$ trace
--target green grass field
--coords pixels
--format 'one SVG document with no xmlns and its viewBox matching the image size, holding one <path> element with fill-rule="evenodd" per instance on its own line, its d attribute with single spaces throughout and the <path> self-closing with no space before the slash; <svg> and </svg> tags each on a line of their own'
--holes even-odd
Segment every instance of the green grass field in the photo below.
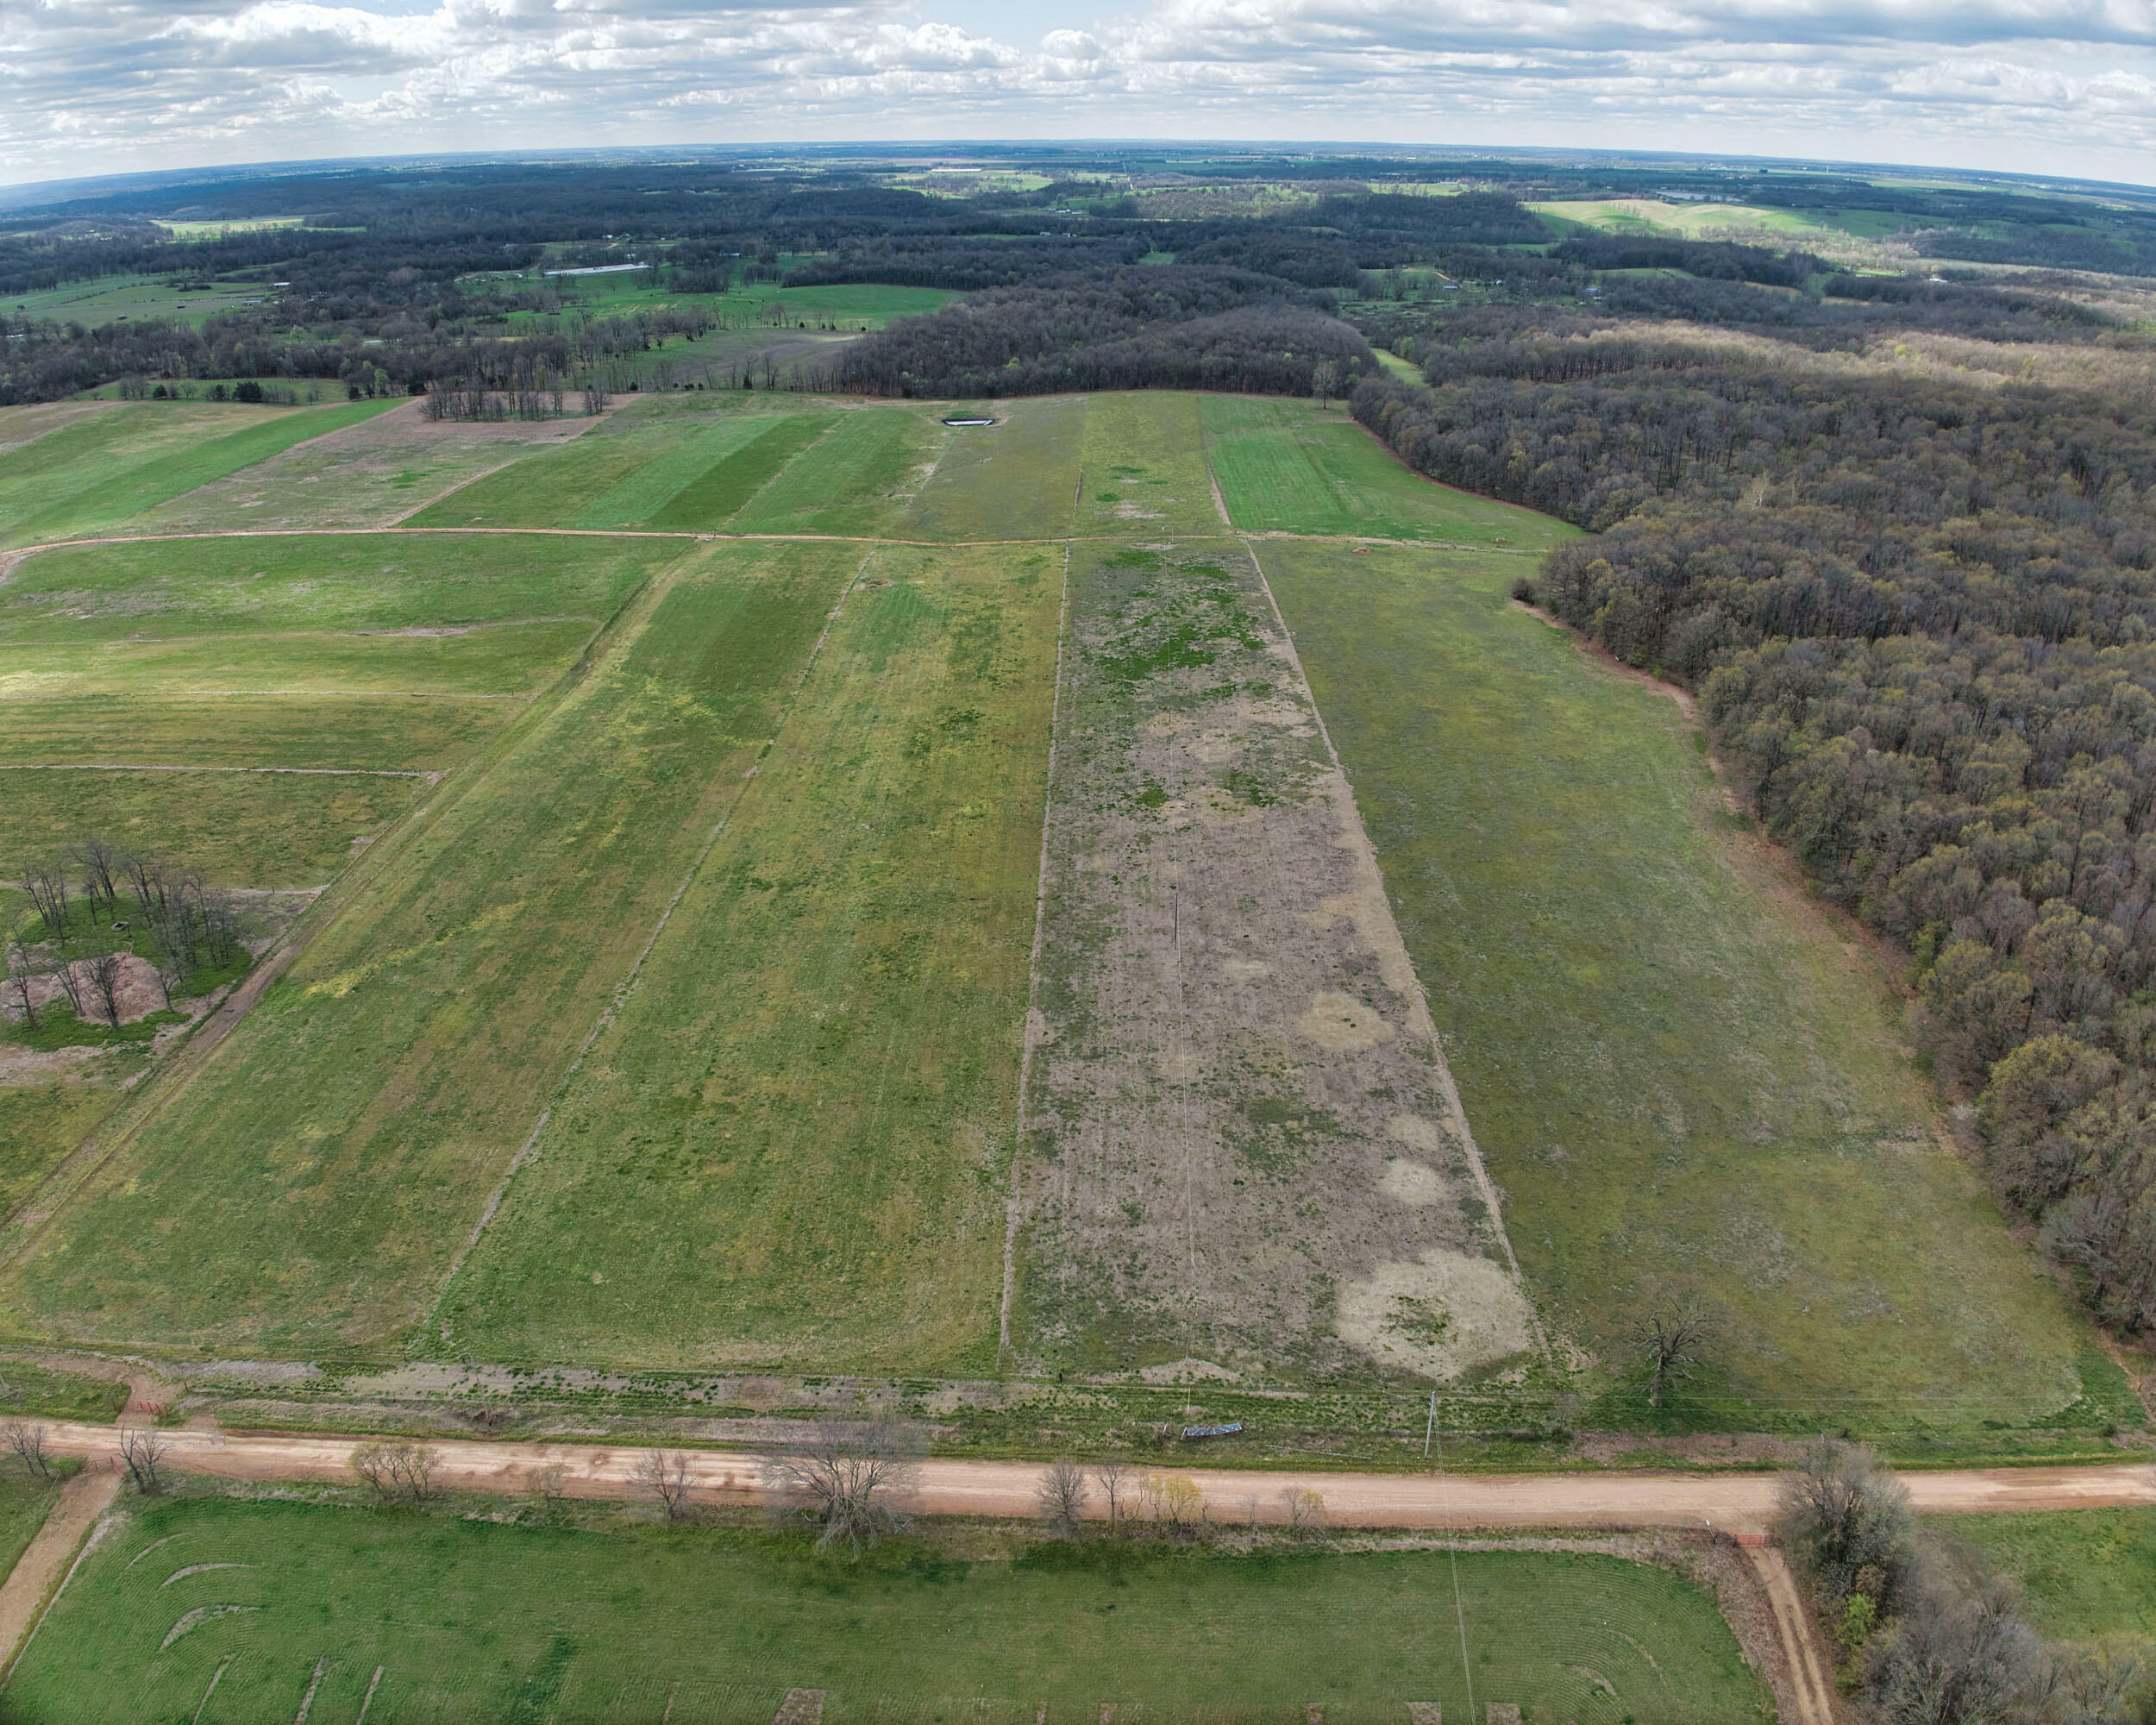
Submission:
<svg viewBox="0 0 2156 1725">
<path fill-rule="evenodd" d="M 2031 1514 L 1942 1517 L 1926 1522 L 1927 1529 L 1988 1571 L 2008 1578 L 2021 1592 L 2031 1622 L 2046 1637 L 2083 1642 L 2120 1635 L 2156 1639 L 2156 1509 L 2144 1508 Z"/>
<path fill-rule="evenodd" d="M 298 1349 L 380 1338 L 425 1314 L 453 1254 L 680 880 L 681 870 L 761 750 L 830 605 L 854 566 L 842 549 L 719 547 L 691 557 L 644 598 L 582 682 L 523 721 L 485 775 L 463 785 L 398 859 L 369 882 L 190 1084 L 155 1095 L 127 1147 L 0 1283 L 0 1302 L 44 1328 L 103 1339 L 160 1333 Z"/>
<path fill-rule="evenodd" d="M 568 617 L 603 622 L 651 571 L 680 554 L 680 544 L 624 540 L 338 534 L 63 547 L 39 553 L 18 562 L 0 590 L 0 645 L 47 642 L 126 641 L 259 631 L 420 630 Z"/>
<path fill-rule="evenodd" d="M 347 770 L 429 771 L 450 768 L 521 712 L 523 701 L 483 697 L 402 698 L 304 691 L 290 694 L 222 694 L 108 693 L 0 699 L 0 765 L 115 764 L 205 768 L 275 766 Z"/>
<path fill-rule="evenodd" d="M 66 426 L 0 457 L 0 545 L 65 539 L 110 530 L 153 507 L 316 436 L 358 423 L 398 405 L 392 400 L 290 409 L 128 404 Z"/>
<path fill-rule="evenodd" d="M 1705 1592 L 1665 1571 L 1594 1554 L 1411 1552 L 1351 1554 L 1279 1548 L 1243 1557 L 1095 1544 L 968 1561 L 911 1541 L 887 1546 L 857 1566 L 812 1557 L 799 1540 L 718 1529 L 580 1531 L 292 1502 L 177 1499 L 138 1507 L 76 1572 L 0 1695 L 7 1716 L 55 1725 L 179 1718 L 210 1725 L 292 1719 L 312 1688 L 311 1719 L 351 1721 L 373 1690 L 369 1718 L 404 1722 L 601 1720 L 628 1725 L 765 1725 L 793 1688 L 822 1690 L 825 1721 L 1018 1725 L 1039 1719 L 1092 1725 L 1111 1703 L 1119 1719 L 1219 1716 L 1300 1725 L 1306 1706 L 1323 1706 L 1333 1725 L 1392 1725 L 1414 1700 L 1466 1720 L 1487 1701 L 1518 1703 L 1531 1721 L 1757 1725 L 1772 1709 Z"/>
<path fill-rule="evenodd" d="M 233 310 L 243 301 L 260 301 L 265 293 L 260 283 L 220 282 L 182 288 L 172 277 L 121 274 L 65 284 L 58 287 L 19 294 L 4 302 L 18 315 L 34 318 L 77 322 L 89 327 L 124 319 L 173 319 L 199 327 L 210 317 Z M 177 227 L 208 227 L 212 224 L 166 224 Z"/>
<path fill-rule="evenodd" d="M 442 1345 L 492 1359 L 597 1359 L 648 1367 L 780 1358 L 811 1367 L 991 1372 L 1005 1186 L 1010 1157 L 1060 590 L 1060 554 L 1044 548 L 1011 552 L 881 551 L 868 560 L 795 707 L 611 1029 L 595 1047 L 443 1310 Z"/>
<path fill-rule="evenodd" d="M 1449 543 L 1541 550 L 1572 531 L 1550 518 L 1438 485 L 1413 474 L 1341 410 L 1322 411 L 1307 401 L 1216 395 L 1202 398 L 1206 448 L 1235 526 L 1246 531 L 1437 541 Z"/>
<path fill-rule="evenodd" d="M 1074 530 L 1082 535 L 1130 533 L 1154 536 L 1168 534 L 1216 535 L 1225 528 L 1213 495 L 1200 426 L 1200 401 L 1196 395 L 1165 392 L 1138 394 L 1103 394 L 1087 399 L 1081 455 L 1084 480 Z"/>
<path fill-rule="evenodd" d="M 9 819 L 0 825 L 0 874 L 8 874 L 32 856 L 65 848 L 87 831 L 104 834 L 119 844 L 183 859 L 216 885 L 261 888 L 321 887 L 338 872 L 359 843 L 379 836 L 424 789 L 426 781 L 415 778 L 347 775 L 22 771 L 0 778 Z"/>
<path fill-rule="evenodd" d="M 2015 1247 L 1968 1169 L 1938 1145 L 1891 994 L 1842 935 L 1734 831 L 1689 727 L 1670 699 L 1586 661 L 1568 638 L 1506 600 L 1520 557 L 1349 550 L 1278 541 L 1261 551 L 1360 804 L 1530 1283 L 1553 1326 L 1621 1370 L 1645 1319 L 1667 1302 L 1699 1298 L 1716 1320 L 1714 1360 L 1743 1402 L 1728 1417 L 1752 1427 L 1833 1416 L 1861 1422 L 2026 1418 L 2073 1400 L 2083 1327 L 2056 1286 Z"/>
<path fill-rule="evenodd" d="M 813 450 L 771 480 L 729 524 L 732 531 L 782 533 L 873 534 L 891 532 L 918 475 L 940 451 L 941 430 L 931 415 L 888 407 L 848 411 Z"/>
<path fill-rule="evenodd" d="M 1073 532 L 1088 400 L 1082 397 L 1047 397 L 1009 403 L 1006 419 L 994 426 L 954 428 L 937 467 L 897 530 L 899 536 L 944 541 L 1053 539 Z"/>
</svg>

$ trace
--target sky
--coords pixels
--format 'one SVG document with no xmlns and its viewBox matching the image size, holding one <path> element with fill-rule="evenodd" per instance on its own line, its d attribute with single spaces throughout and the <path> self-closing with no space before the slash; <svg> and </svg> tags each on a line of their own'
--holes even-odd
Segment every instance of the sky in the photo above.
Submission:
<svg viewBox="0 0 2156 1725">
<path fill-rule="evenodd" d="M 1119 9 L 1116 0 L 800 0 L 752 9 L 671 0 L 0 0 L 0 183 L 256 161 L 428 152 L 623 145 L 1129 137 L 1657 149 L 1982 168 L 2156 183 L 2156 0 L 1152 0 Z"/>
</svg>

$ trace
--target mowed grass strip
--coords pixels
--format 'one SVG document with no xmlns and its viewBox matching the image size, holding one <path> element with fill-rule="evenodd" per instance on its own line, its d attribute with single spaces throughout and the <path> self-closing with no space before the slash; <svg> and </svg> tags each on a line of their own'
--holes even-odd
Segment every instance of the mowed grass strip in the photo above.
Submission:
<svg viewBox="0 0 2156 1725">
<path fill-rule="evenodd" d="M 1743 1423 L 2015 1417 L 2059 1408 L 2076 1396 L 2078 1329 L 2058 1287 L 2035 1272 L 1965 1167 L 1934 1140 L 1927 1095 L 1902 1046 L 1897 1003 L 1877 977 L 1731 819 L 1688 723 L 1670 699 L 1588 662 L 1568 638 L 1507 601 L 1520 559 L 1482 553 L 1370 552 L 1276 541 L 1259 549 L 1357 794 L 1479 1143 L 1507 1201 L 1506 1223 L 1532 1289 L 1556 1328 L 1626 1372 L 1650 1315 L 1695 1298 L 1714 1318 L 1710 1361 L 1744 1398 Z"/>
<path fill-rule="evenodd" d="M 953 428 L 935 469 L 896 528 L 894 536 L 943 541 L 1047 539 L 1066 536 L 1072 531 L 1088 397 L 1037 397 L 997 405 L 949 404 L 950 417 L 1000 416 L 996 425 Z"/>
<path fill-rule="evenodd" d="M 32 481 L 0 498 L 0 540 L 11 543 L 76 536 L 116 529 L 141 512 L 302 442 L 397 406 L 394 401 L 368 401 L 314 408 L 237 410 L 248 417 L 221 436 L 189 438 L 179 448 L 138 461 L 128 461 L 113 444 L 89 451 L 80 463 L 41 475 L 46 484 Z M 29 449 L 72 436 L 64 431 Z"/>
<path fill-rule="evenodd" d="M 795 461 L 760 492 L 729 525 L 738 532 L 868 535 L 888 533 L 910 496 L 908 487 L 924 461 L 934 457 L 937 429 L 920 412 L 889 408 L 872 408 L 848 411 L 808 458 Z"/>
<path fill-rule="evenodd" d="M 819 440 L 837 423 L 837 414 L 823 413 L 782 417 L 739 448 L 718 459 L 659 506 L 651 516 L 652 524 L 660 528 L 710 531 L 724 525 L 789 463 Z"/>
<path fill-rule="evenodd" d="M 993 1371 L 1002 1229 L 1026 989 L 1060 590 L 1060 551 L 879 552 L 844 605 L 798 706 L 611 1029 L 594 1049 L 443 1307 L 444 1347 L 490 1358 L 656 1365 L 780 1358 L 811 1367 L 977 1373 Z"/>
<path fill-rule="evenodd" d="M 54 548 L 24 558 L 0 586 L 0 643 L 159 639 L 235 633 L 439 628 L 569 617 L 604 622 L 650 574 L 681 554 L 678 543 L 501 535 L 328 534 L 189 539 Z"/>
<path fill-rule="evenodd" d="M 1214 501 L 1205 455 L 1198 395 L 1168 391 L 1098 394 L 1087 402 L 1081 455 L 1084 482 L 1074 528 L 1079 534 L 1218 535 L 1226 530 Z"/>
<path fill-rule="evenodd" d="M 1090 1725 L 1112 1704 L 1124 1718 L 1213 1716 L 1302 1725 L 1306 1706 L 1323 1704 L 1328 1725 L 1398 1725 L 1409 1701 L 1438 1703 L 1447 1719 L 1470 1719 L 1470 1651 L 1473 1703 L 1509 1702 L 1532 1721 L 1756 1725 L 1772 1704 L 1704 1590 L 1665 1571 L 1597 1553 L 1266 1551 L 1244 1556 L 1100 1546 L 1038 1547 L 968 1561 L 908 1541 L 855 1565 L 812 1557 L 799 1540 L 721 1529 L 580 1531 L 291 1502 L 175 1499 L 144 1506 L 91 1552 L 54 1605 L 8 1686 L 11 1714 L 45 1725 L 109 1725 L 191 1716 L 222 1668 L 203 1722 L 291 1720 L 318 1672 L 310 1718 L 352 1721 L 373 1690 L 369 1717 L 398 1721 L 605 1720 L 629 1725 L 767 1725 L 793 1687 L 822 1690 L 824 1720 L 1031 1725 L 1038 1718 Z"/>
<path fill-rule="evenodd" d="M 64 850 L 91 831 L 104 835 L 125 848 L 149 850 L 200 869 L 215 886 L 259 888 L 316 888 L 328 883 L 359 847 L 378 837 L 426 790 L 425 781 L 404 777 L 202 772 L 16 771 L 0 776 L 8 819 L 0 824 L 0 875 L 10 877 L 32 857 Z"/>
<path fill-rule="evenodd" d="M 108 405 L 97 407 L 13 409 L 0 416 L 0 434 L 9 437 L 8 448 L 0 450 L 0 536 L 9 535 L 22 523 L 122 474 L 262 421 L 260 408 L 191 404 Z"/>
<path fill-rule="evenodd" d="M 0 674 L 0 700 L 81 694 L 197 694 L 225 692 L 506 695 L 526 693 L 545 687 L 572 664 L 600 625 L 597 618 L 567 618 L 461 627 L 423 633 L 304 632 L 192 637 L 147 641 L 10 643 Z"/>
<path fill-rule="evenodd" d="M 425 1313 L 480 1208 L 680 881 L 689 859 L 766 741 L 851 564 L 815 548 L 705 548 L 654 587 L 580 683 L 533 716 L 394 861 L 365 885 L 206 1063 L 183 1085 L 154 1095 L 108 1165 L 70 1201 L 0 1282 L 3 1320 L 47 1333 L 304 1351 L 386 1339 Z"/>
<path fill-rule="evenodd" d="M 524 702 L 479 697 L 399 698 L 394 696 L 98 694 L 0 699 L 0 765 L 157 765 L 183 767 L 287 767 L 363 770 L 447 771 L 521 713 Z"/>
<path fill-rule="evenodd" d="M 1235 525 L 1244 530 L 1438 541 L 1456 543 L 1541 549 L 1573 530 L 1549 518 L 1438 485 L 1411 473 L 1339 407 L 1324 411 L 1307 401 L 1208 394 L 1201 399 L 1206 448 Z"/>
</svg>

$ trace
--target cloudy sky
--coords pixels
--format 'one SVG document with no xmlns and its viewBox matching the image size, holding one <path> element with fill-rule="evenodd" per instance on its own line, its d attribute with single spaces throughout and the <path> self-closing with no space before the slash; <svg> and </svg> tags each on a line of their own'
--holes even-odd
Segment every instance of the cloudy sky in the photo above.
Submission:
<svg viewBox="0 0 2156 1725">
<path fill-rule="evenodd" d="M 0 183 L 141 169 L 353 154 L 604 144 L 1087 137 L 1282 139 L 1683 149 L 2065 172 L 2156 182 L 2156 0 L 873 0 L 742 9 L 680 0 L 0 0 Z"/>
</svg>

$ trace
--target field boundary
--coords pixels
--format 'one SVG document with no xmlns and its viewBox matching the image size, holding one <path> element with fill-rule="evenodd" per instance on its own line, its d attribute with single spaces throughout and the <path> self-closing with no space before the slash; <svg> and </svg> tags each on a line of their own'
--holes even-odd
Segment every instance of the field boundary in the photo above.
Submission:
<svg viewBox="0 0 2156 1725">
<path fill-rule="evenodd" d="M 40 763 L 0 762 L 0 771 L 60 772 L 181 773 L 276 774 L 305 775 L 403 777 L 421 779 L 437 785 L 449 769 L 402 769 L 191 764 L 104 763 Z"/>
<path fill-rule="evenodd" d="M 1033 1063 L 1047 903 L 1049 858 L 1069 606 L 1069 545 L 1064 548 L 1047 761 L 1044 779 L 1041 843 L 1037 864 L 1034 929 L 1029 959 L 1028 989 L 1018 1090 L 1015 1137 L 1006 1201 L 1006 1216 L 999 1319 L 999 1352 L 1007 1353 L 1011 1346 L 1011 1314 L 1014 1291 L 1016 1242 L 1023 1212 L 1019 1182 L 1024 1157 L 1029 1091 Z"/>
</svg>

